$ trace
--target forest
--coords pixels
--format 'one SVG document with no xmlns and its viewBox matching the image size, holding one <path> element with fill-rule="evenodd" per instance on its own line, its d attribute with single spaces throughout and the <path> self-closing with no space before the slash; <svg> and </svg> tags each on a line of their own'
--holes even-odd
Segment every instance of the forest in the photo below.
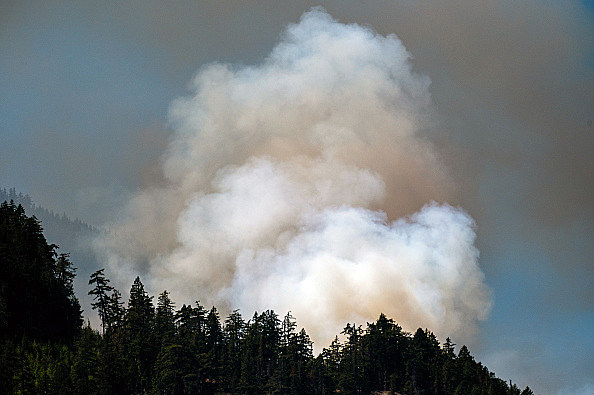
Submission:
<svg viewBox="0 0 594 395">
<path fill-rule="evenodd" d="M 89 278 L 88 291 L 101 322 L 100 329 L 83 322 L 83 313 L 73 288 L 76 269 L 67 253 L 57 253 L 58 246 L 46 242 L 42 226 L 35 216 L 27 216 L 24 207 L 11 201 L 0 204 L 0 386 L 4 393 L 113 394 L 325 394 L 333 393 L 360 394 L 386 393 L 407 394 L 533 394 L 528 386 L 523 390 L 497 377 L 473 357 L 466 346 L 456 347 L 448 337 L 442 344 L 430 330 L 419 328 L 413 333 L 407 332 L 392 319 L 381 313 L 376 321 L 363 325 L 348 322 L 331 344 L 315 356 L 313 345 L 305 329 L 298 329 L 296 318 L 289 312 L 282 316 L 271 310 L 255 313 L 246 320 L 237 309 L 223 319 L 214 306 L 206 307 L 197 302 L 176 308 L 167 291 L 160 292 L 156 300 L 148 293 L 139 277 L 132 283 L 126 303 L 119 291 L 111 286 L 104 269 L 96 270 Z"/>
</svg>

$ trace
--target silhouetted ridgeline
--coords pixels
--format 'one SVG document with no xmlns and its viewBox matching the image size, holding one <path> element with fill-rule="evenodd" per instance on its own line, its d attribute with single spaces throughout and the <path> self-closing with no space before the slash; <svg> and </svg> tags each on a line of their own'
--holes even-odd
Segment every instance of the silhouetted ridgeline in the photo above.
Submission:
<svg viewBox="0 0 594 395">
<path fill-rule="evenodd" d="M 42 223 L 46 239 L 53 243 L 63 242 L 74 237 L 72 235 L 79 235 L 95 232 L 95 228 L 77 218 L 73 220 L 64 213 L 61 215 L 41 206 L 35 204 L 32 198 L 27 194 L 23 195 L 14 188 L 0 188 L 0 203 L 14 201 L 16 205 L 22 205 L 26 213 L 31 216 L 35 216 Z"/>
<path fill-rule="evenodd" d="M 58 255 L 54 247 L 47 244 L 38 221 L 26 215 L 23 206 L 5 202 L 0 205 L 0 386 L 4 393 L 157 394 L 237 393 L 248 394 L 276 393 L 281 394 L 327 394 L 331 393 L 370 394 L 379 391 L 406 394 L 533 394 L 528 387 L 521 391 L 514 385 L 498 378 L 472 356 L 465 345 L 456 350 L 449 338 L 442 345 L 431 331 L 419 328 L 414 334 L 405 331 L 391 319 L 382 314 L 376 321 L 365 325 L 347 324 L 330 346 L 314 357 L 312 343 L 305 329 L 298 330 L 296 320 L 289 311 L 282 319 L 272 310 L 254 314 L 251 319 L 245 320 L 237 309 L 222 321 L 215 307 L 207 309 L 198 302 L 176 308 L 167 291 L 161 292 L 155 304 L 138 276 L 130 288 L 127 306 L 102 269 L 91 274 L 87 289 L 93 300 L 92 307 L 98 312 L 102 326 L 101 331 L 82 325 L 82 316 L 73 289 L 74 270 L 67 254 Z"/>
<path fill-rule="evenodd" d="M 77 218 L 73 220 L 64 213 L 60 215 L 51 210 L 36 204 L 29 195 L 18 192 L 13 188 L 0 188 L 0 203 L 13 201 L 17 205 L 21 205 L 28 216 L 35 216 L 41 223 L 44 235 L 48 243 L 59 245 L 59 252 L 69 252 L 71 260 L 77 264 L 77 275 L 73 285 L 77 296 L 87 316 L 91 313 L 90 308 L 90 303 L 87 293 L 87 280 L 90 274 L 99 267 L 95 254 L 91 246 L 91 242 L 98 233 L 98 229 L 84 222 Z"/>
</svg>

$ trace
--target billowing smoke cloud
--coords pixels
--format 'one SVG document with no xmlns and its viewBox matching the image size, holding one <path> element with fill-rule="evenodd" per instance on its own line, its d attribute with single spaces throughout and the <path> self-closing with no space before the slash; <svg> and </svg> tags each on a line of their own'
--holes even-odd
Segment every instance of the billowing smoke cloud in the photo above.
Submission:
<svg viewBox="0 0 594 395">
<path fill-rule="evenodd" d="M 435 202 L 449 198 L 448 178 L 423 132 L 433 126 L 428 79 L 411 71 L 410 56 L 395 35 L 381 36 L 364 27 L 337 23 L 320 8 L 305 13 L 298 24 L 289 26 L 269 56 L 259 66 L 208 65 L 195 76 L 191 96 L 174 101 L 169 112 L 174 133 L 163 162 L 164 184 L 142 190 L 131 199 L 119 221 L 111 225 L 112 233 L 97 243 L 122 282 L 129 282 L 132 273 L 144 273 L 153 291 L 168 289 L 179 304 L 196 300 L 225 309 L 240 308 L 245 314 L 272 308 L 282 315 L 290 309 L 319 345 L 326 345 L 345 323 L 371 321 L 382 311 L 409 329 L 427 326 L 443 336 L 470 337 L 491 306 L 488 292 L 479 268 L 473 221 L 463 210 Z"/>
</svg>

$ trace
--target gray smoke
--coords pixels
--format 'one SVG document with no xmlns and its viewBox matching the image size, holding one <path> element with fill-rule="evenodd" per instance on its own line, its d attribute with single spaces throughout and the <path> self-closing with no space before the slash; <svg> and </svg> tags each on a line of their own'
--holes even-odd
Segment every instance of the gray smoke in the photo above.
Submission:
<svg viewBox="0 0 594 395">
<path fill-rule="evenodd" d="M 136 273 L 143 273 L 152 291 L 168 289 L 179 304 L 200 301 L 224 309 L 239 308 L 246 314 L 271 308 L 282 314 L 290 309 L 318 345 L 325 346 L 346 322 L 372 321 L 382 311 L 409 329 L 429 327 L 441 336 L 469 339 L 476 332 L 478 321 L 486 318 L 492 302 L 478 263 L 478 251 L 475 247 L 474 221 L 463 210 L 441 202 L 452 196 L 446 171 L 423 133 L 434 126 L 428 78 L 412 72 L 409 55 L 396 35 L 382 36 L 357 24 L 340 24 L 319 8 L 304 14 L 298 24 L 290 25 L 268 57 L 258 66 L 211 64 L 201 69 L 193 80 L 191 96 L 176 100 L 170 107 L 170 123 L 174 133 L 162 163 L 164 183 L 135 193 L 109 232 L 95 244 L 121 282 L 127 284 Z"/>
</svg>

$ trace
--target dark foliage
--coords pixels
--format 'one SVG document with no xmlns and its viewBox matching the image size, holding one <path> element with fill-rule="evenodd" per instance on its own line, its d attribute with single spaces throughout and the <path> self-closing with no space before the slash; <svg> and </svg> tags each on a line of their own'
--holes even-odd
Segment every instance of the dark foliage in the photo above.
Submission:
<svg viewBox="0 0 594 395">
<path fill-rule="evenodd" d="M 29 217 L 33 216 L 43 224 L 43 234 L 49 244 L 56 244 L 60 247 L 59 251 L 66 251 L 70 254 L 69 259 L 76 263 L 77 271 L 76 288 L 82 292 L 85 288 L 89 275 L 101 266 L 98 261 L 91 245 L 90 240 L 97 236 L 100 230 L 89 225 L 78 218 L 72 219 L 64 213 L 59 213 L 35 203 L 29 195 L 18 192 L 13 188 L 0 188 L 0 203 L 6 201 L 14 201 L 15 205 L 21 205 Z M 79 294 L 84 307 L 88 302 Z"/>
<path fill-rule="evenodd" d="M 75 296 L 72 284 L 75 270 L 70 261 L 68 254 L 57 255 L 55 245 L 48 245 L 42 231 L 42 227 L 35 217 L 27 217 L 22 206 L 5 202 L 0 205 L 0 339 L 18 339 L 24 336 L 39 340 L 71 340 L 81 326 L 82 322 L 80 306 Z"/>
<path fill-rule="evenodd" d="M 166 290 L 159 295 L 156 308 L 139 277 L 134 282 L 125 308 L 118 291 L 111 287 L 102 269 L 92 274 L 89 282 L 102 323 L 102 333 L 80 323 L 80 311 L 72 290 L 73 270 L 67 255 L 56 256 L 54 247 L 46 243 L 37 219 L 25 217 L 23 208 L 5 202 L 0 209 L 0 271 L 0 314 L 2 333 L 0 348 L 0 387 L 7 393 L 154 394 L 276 393 L 281 394 L 370 394 L 380 392 L 406 394 L 495 394 L 528 395 L 533 393 L 528 387 L 521 392 L 516 385 L 501 380 L 473 358 L 465 345 L 455 354 L 455 346 L 448 337 L 442 346 L 432 332 L 420 328 L 413 334 L 406 332 L 391 319 L 382 314 L 375 322 L 363 326 L 349 323 L 335 340 L 317 356 L 313 355 L 312 342 L 304 329 L 298 330 L 296 320 L 289 312 L 281 319 L 274 311 L 268 310 L 245 321 L 238 310 L 234 311 L 222 322 L 216 307 L 207 310 L 199 304 L 182 306 L 178 311 Z"/>
</svg>

